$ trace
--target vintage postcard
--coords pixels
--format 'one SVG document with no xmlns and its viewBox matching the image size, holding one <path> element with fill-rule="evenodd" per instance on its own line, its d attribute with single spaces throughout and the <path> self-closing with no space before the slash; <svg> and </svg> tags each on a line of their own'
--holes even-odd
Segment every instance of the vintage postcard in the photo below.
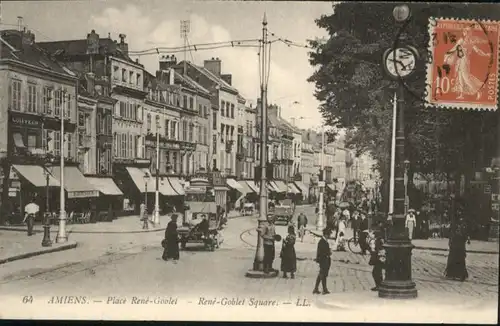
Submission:
<svg viewBox="0 0 500 326">
<path fill-rule="evenodd" d="M 0 307 L 1 319 L 211 321 L 237 321 L 498 323 L 498 284 L 500 200 L 500 111 L 498 107 L 498 59 L 500 8 L 497 4 L 359 2 L 118 0 L 88 1 L 0 1 Z"/>
</svg>

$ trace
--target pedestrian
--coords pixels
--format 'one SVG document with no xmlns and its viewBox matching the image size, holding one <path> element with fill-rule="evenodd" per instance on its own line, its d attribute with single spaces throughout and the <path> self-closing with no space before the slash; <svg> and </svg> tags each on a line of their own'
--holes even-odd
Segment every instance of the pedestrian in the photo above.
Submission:
<svg viewBox="0 0 500 326">
<path fill-rule="evenodd" d="M 378 226 L 374 233 L 375 235 L 375 241 L 373 250 L 371 252 L 371 256 L 369 261 L 369 265 L 373 266 L 372 272 L 372 276 L 376 285 L 370 290 L 374 291 L 378 291 L 383 280 L 383 270 L 385 266 L 385 251 L 383 247 L 384 237 L 384 229 L 381 220 L 377 226 Z"/>
<path fill-rule="evenodd" d="M 33 235 L 33 231 L 34 223 L 36 217 L 39 213 L 39 207 L 35 202 L 35 198 L 33 198 L 31 202 L 26 205 L 24 210 L 25 212 L 25 216 L 22 222 L 27 224 L 27 233 L 28 237 Z"/>
<path fill-rule="evenodd" d="M 347 220 L 351 220 L 351 227 L 353 231 L 353 236 L 355 240 L 358 238 L 359 220 L 359 212 L 356 208 L 352 214 L 352 218 L 349 217 L 349 214 L 344 214 L 344 216 Z"/>
<path fill-rule="evenodd" d="M 360 216 L 358 229 L 358 233 L 359 245 L 361 249 L 361 254 L 364 255 L 369 250 L 369 246 L 367 242 L 367 239 L 369 230 L 368 221 L 366 217 L 365 212 L 360 212 Z"/>
<path fill-rule="evenodd" d="M 291 273 L 291 278 L 294 279 L 294 275 L 296 271 L 296 256 L 295 247 L 296 238 L 295 231 L 293 225 L 288 225 L 288 234 L 283 243 L 280 255 L 281 261 L 281 270 L 283 273 L 283 278 L 288 278 L 287 273 Z"/>
<path fill-rule="evenodd" d="M 178 239 L 177 226 L 177 222 L 178 214 L 172 214 L 171 220 L 167 225 L 165 232 L 165 237 L 162 243 L 164 250 L 162 257 L 163 260 L 167 261 L 172 258 L 175 264 L 178 261 L 180 256 L 179 252 Z"/>
<path fill-rule="evenodd" d="M 259 232 L 263 238 L 264 256 L 263 261 L 263 265 L 264 273 L 268 274 L 275 271 L 272 266 L 273 266 L 273 262 L 275 258 L 275 237 L 276 235 L 274 223 L 274 216 L 270 213 L 267 218 L 268 223 L 262 229 L 258 229 L 258 233 Z"/>
<path fill-rule="evenodd" d="M 297 224 L 301 241 L 302 242 L 305 235 L 306 228 L 307 226 L 308 220 L 305 214 L 301 212 L 298 217 L 297 220 Z"/>
<path fill-rule="evenodd" d="M 416 220 L 415 211 L 414 209 L 410 209 L 407 214 L 406 217 L 405 224 L 406 228 L 408 231 L 408 236 L 411 241 L 412 239 L 414 230 L 416 226 Z"/>
<path fill-rule="evenodd" d="M 323 290 L 322 293 L 326 294 L 330 293 L 327 288 L 327 279 L 329 271 L 331 264 L 331 252 L 329 244 L 327 240 L 331 233 L 331 229 L 325 228 L 322 233 L 322 237 L 318 243 L 317 249 L 317 253 L 315 261 L 319 264 L 319 271 L 313 292 L 313 294 L 320 294 L 319 285 L 321 282 Z"/>
<path fill-rule="evenodd" d="M 342 216 L 338 222 L 337 234 L 335 242 L 335 249 L 338 251 L 345 251 L 344 240 L 345 233 L 346 227 L 346 221 Z"/>
<path fill-rule="evenodd" d="M 460 217 L 458 222 L 453 226 L 449 241 L 449 252 L 446 269 L 445 270 L 445 277 L 449 279 L 463 281 L 468 278 L 468 272 L 466 266 L 466 243 L 470 245 L 470 240 L 467 228 L 467 226 L 463 217 Z"/>
</svg>

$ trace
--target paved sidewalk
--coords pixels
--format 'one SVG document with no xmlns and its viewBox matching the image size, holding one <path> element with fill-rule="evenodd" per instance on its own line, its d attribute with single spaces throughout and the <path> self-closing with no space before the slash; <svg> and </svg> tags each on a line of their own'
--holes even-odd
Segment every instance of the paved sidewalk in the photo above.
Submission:
<svg viewBox="0 0 500 326">
<path fill-rule="evenodd" d="M 121 233 L 139 233 L 163 231 L 170 220 L 169 215 L 164 215 L 160 217 L 160 225 L 154 225 L 150 223 L 147 230 L 142 229 L 143 223 L 136 214 L 132 216 L 119 217 L 111 222 L 102 222 L 83 224 L 67 224 L 66 228 L 68 233 L 100 233 L 104 234 Z M 26 232 L 26 225 L 16 225 L 14 226 L 0 226 L 0 230 L 9 231 L 15 231 Z M 35 225 L 34 230 L 36 234 L 43 233 L 43 225 Z M 239 212 L 231 211 L 228 217 L 230 219 L 236 218 L 241 216 Z M 57 225 L 51 225 L 51 233 L 57 233 L 58 227 Z"/>
<path fill-rule="evenodd" d="M 412 243 L 417 250 L 444 251 L 448 252 L 449 248 L 448 243 L 449 239 L 413 239 Z M 471 240 L 471 244 L 466 246 L 468 253 L 489 254 L 493 254 L 498 255 L 499 251 L 499 242 L 482 241 L 476 240 Z M 321 232 L 314 230 L 310 230 L 310 233 L 317 237 L 321 237 Z M 352 235 L 352 231 L 348 229 L 347 232 L 348 234 L 346 238 L 347 240 Z"/>
<path fill-rule="evenodd" d="M 41 243 L 43 238 L 40 234 L 36 234 L 30 237 L 16 233 L 8 232 L 0 232 L 0 264 L 2 264 L 21 259 L 28 258 L 44 254 L 66 250 L 77 248 L 77 242 L 69 240 L 65 243 L 59 244 L 55 243 L 55 238 L 52 238 L 53 244 L 49 247 L 42 247 Z"/>
</svg>

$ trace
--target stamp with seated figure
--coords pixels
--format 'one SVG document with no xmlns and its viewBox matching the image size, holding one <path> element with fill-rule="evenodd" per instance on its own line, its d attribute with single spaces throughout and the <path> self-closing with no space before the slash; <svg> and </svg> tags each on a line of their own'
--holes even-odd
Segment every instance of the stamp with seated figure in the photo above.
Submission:
<svg viewBox="0 0 500 326">
<path fill-rule="evenodd" d="M 427 82 L 426 105 L 431 107 L 456 108 L 479 110 L 496 110 L 498 103 L 498 67 L 499 35 L 500 23 L 496 21 L 461 20 L 440 18 L 430 18 L 429 29 L 429 49 L 432 59 L 428 61 L 427 70 Z"/>
</svg>

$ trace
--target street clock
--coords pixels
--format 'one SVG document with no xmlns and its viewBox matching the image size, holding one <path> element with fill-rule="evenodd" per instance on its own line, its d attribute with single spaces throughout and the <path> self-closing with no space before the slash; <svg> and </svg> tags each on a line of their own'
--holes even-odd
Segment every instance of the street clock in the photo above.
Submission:
<svg viewBox="0 0 500 326">
<path fill-rule="evenodd" d="M 416 63 L 418 59 L 418 51 L 414 47 L 410 46 L 402 46 L 397 48 L 391 48 L 386 50 L 383 56 L 384 70 L 391 78 L 396 79 L 401 78 L 405 78 L 409 76 L 414 72 L 416 67 Z"/>
</svg>

